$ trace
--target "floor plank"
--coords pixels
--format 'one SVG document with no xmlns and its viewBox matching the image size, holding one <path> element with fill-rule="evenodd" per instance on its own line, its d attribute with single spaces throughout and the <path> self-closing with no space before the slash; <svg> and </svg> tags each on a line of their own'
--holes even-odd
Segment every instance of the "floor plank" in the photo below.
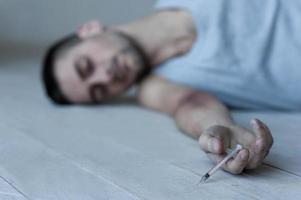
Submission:
<svg viewBox="0 0 301 200">
<path fill-rule="evenodd" d="M 127 102 L 119 105 L 109 105 L 94 107 L 57 107 L 51 104 L 45 99 L 39 81 L 38 70 L 38 62 L 16 63 L 0 69 L 0 90 L 4 96 L 0 100 L 0 175 L 11 182 L 15 188 L 31 199 L 127 199 L 131 200 L 150 199 L 171 199 L 175 200 L 180 199 L 280 199 L 291 198 L 301 195 L 301 167 L 301 146 L 297 144 L 300 139 L 301 113 L 287 113 L 265 112 L 261 113 L 245 112 L 234 112 L 234 119 L 246 127 L 251 117 L 258 117 L 267 123 L 273 131 L 275 143 L 263 166 L 258 169 L 246 172 L 239 176 L 234 176 L 222 171 L 218 172 L 207 184 L 198 185 L 200 178 L 212 165 L 200 149 L 196 141 L 179 132 L 170 118 L 158 113 L 142 109 L 135 104 Z"/>
</svg>

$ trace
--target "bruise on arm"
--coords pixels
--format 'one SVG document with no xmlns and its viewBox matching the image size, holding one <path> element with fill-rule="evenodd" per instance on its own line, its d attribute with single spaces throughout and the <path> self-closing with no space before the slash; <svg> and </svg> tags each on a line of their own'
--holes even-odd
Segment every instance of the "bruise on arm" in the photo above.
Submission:
<svg viewBox="0 0 301 200">
<path fill-rule="evenodd" d="M 193 92 L 193 90 L 187 87 L 180 85 L 175 84 L 161 77 L 157 76 L 151 76 L 144 81 L 141 85 L 138 98 L 140 103 L 148 108 L 158 111 L 166 113 L 172 115 L 176 112 L 178 106 L 183 100 L 187 96 Z"/>
<path fill-rule="evenodd" d="M 143 82 L 140 88 L 138 97 L 140 103 L 148 108 L 161 112 L 167 113 L 174 118 L 179 129 L 195 138 L 199 137 L 202 131 L 203 130 L 211 125 L 220 124 L 227 124 L 231 123 L 231 118 L 226 107 L 213 96 L 205 92 L 199 90 L 195 90 L 189 87 L 173 83 L 165 79 L 158 76 L 151 76 Z"/>
</svg>

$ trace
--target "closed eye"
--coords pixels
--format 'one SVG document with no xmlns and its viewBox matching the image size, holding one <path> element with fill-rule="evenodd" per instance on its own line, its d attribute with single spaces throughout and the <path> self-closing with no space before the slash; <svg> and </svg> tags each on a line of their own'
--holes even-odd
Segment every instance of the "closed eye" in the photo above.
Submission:
<svg viewBox="0 0 301 200">
<path fill-rule="evenodd" d="M 90 76 L 93 74 L 94 70 L 94 66 L 91 60 L 87 57 L 83 57 L 85 56 L 81 57 L 75 62 L 75 68 L 79 77 L 83 80 L 85 80 Z"/>
</svg>

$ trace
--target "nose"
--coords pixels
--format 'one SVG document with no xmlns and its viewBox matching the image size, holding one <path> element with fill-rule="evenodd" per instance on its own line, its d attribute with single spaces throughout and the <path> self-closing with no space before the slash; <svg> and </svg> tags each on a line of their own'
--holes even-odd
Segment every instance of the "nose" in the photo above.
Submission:
<svg viewBox="0 0 301 200">
<path fill-rule="evenodd" d="M 108 83 L 112 81 L 113 77 L 112 73 L 110 73 L 109 67 L 102 65 L 99 64 L 95 66 L 95 69 L 93 73 L 89 79 L 88 81 L 90 84 L 97 83 Z"/>
</svg>

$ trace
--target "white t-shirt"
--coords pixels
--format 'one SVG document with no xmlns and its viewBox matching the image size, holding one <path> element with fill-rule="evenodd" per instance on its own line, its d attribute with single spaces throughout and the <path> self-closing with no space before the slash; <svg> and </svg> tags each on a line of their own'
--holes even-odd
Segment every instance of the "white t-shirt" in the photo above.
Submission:
<svg viewBox="0 0 301 200">
<path fill-rule="evenodd" d="M 191 12 L 198 32 L 198 38 L 191 51 L 187 55 L 170 60 L 159 67 L 155 73 L 175 82 L 183 84 L 212 93 L 229 106 L 252 109 L 301 109 L 301 0 L 295 0 L 174 0 L 160 0 L 156 5 L 155 9 L 182 8 Z"/>
</svg>

